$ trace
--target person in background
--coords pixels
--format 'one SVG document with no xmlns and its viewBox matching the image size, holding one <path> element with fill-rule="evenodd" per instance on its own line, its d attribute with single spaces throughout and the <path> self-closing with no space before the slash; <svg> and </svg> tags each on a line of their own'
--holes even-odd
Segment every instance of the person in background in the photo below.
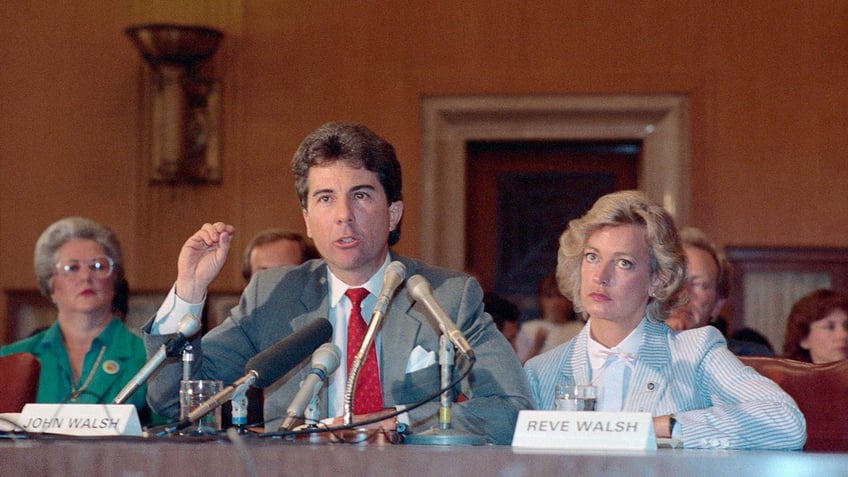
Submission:
<svg viewBox="0 0 848 477">
<path fill-rule="evenodd" d="M 276 228 L 265 230 L 255 235 L 245 249 L 242 261 L 242 272 L 245 282 L 249 282 L 252 275 L 259 271 L 271 268 L 299 265 L 308 260 L 320 257 L 313 245 L 299 233 Z"/>
<path fill-rule="evenodd" d="M 685 227 L 680 230 L 680 239 L 684 249 L 687 265 L 686 289 L 688 300 L 685 305 L 676 309 L 666 321 L 668 326 L 676 330 L 691 329 L 718 322 L 722 309 L 730 295 L 732 280 L 732 267 L 722 252 L 701 230 L 694 227 Z M 736 355 L 761 356 L 773 356 L 773 351 L 760 343 L 736 338 L 728 338 L 727 347 Z M 725 334 L 724 327 L 716 326 L 718 328 Z"/>
<path fill-rule="evenodd" d="M 297 266 L 310 259 L 320 257 L 309 240 L 299 233 L 278 228 L 271 228 L 262 231 L 253 236 L 243 253 L 241 266 L 244 279 L 247 284 L 253 275 L 261 271 L 286 266 Z M 263 418 L 263 407 L 264 397 L 263 390 L 251 386 L 246 392 L 248 400 L 248 423 L 262 422 Z M 222 408 L 222 422 L 227 423 L 231 417 L 231 409 L 227 402 Z"/>
<path fill-rule="evenodd" d="M 783 357 L 813 363 L 828 363 L 848 358 L 848 293 L 826 289 L 817 289 L 805 295 L 794 304 L 789 316 L 783 346 Z"/>
<path fill-rule="evenodd" d="M 744 355 L 753 356 L 775 356 L 774 350 L 772 345 L 766 336 L 752 328 L 744 327 L 733 332 L 729 338 L 727 338 L 728 348 L 738 356 Z"/>
<path fill-rule="evenodd" d="M 483 291 L 477 281 L 465 273 L 429 266 L 389 251 L 399 241 L 403 208 L 400 164 L 391 145 L 363 125 L 335 121 L 324 125 L 306 137 L 292 159 L 293 176 L 308 234 L 324 259 L 309 261 L 297 267 L 283 267 L 256 274 L 243 292 L 239 306 L 220 324 L 203 337 L 192 341 L 197 354 L 192 376 L 232 382 L 244 375 L 245 361 L 313 320 L 326 317 L 333 326 L 332 342 L 346 355 L 348 322 L 360 321 L 355 312 L 360 305 L 362 318 L 371 317 L 383 284 L 384 272 L 392 261 L 399 261 L 407 268 L 407 276 L 421 275 L 433 285 L 433 295 L 473 348 L 477 359 L 468 376 L 453 391 L 456 402 L 451 407 L 452 429 L 484 437 L 489 443 L 510 444 L 519 410 L 532 408 L 532 398 L 518 358 L 482 306 Z M 441 380 L 438 360 L 441 332 L 409 295 L 404 282 L 395 293 L 373 347 L 378 373 L 365 372 L 371 359 L 367 358 L 356 389 L 374 389 L 370 399 L 353 401 L 353 423 L 383 418 L 377 426 L 392 429 L 386 417 L 439 391 Z M 173 288 L 158 312 L 143 329 L 146 347 L 151 354 L 176 331 L 180 318 L 187 312 L 198 313 L 203 306 L 208 287 L 224 265 L 234 231 L 233 226 L 219 222 L 205 224 L 185 242 L 178 259 L 178 275 Z M 275 429 L 299 388 L 310 367 L 306 361 L 266 392 L 265 408 L 266 428 Z M 174 418 L 178 413 L 177 384 L 180 379 L 179 363 L 166 363 L 149 383 L 149 400 L 155 411 Z M 341 423 L 348 366 L 344 363 L 328 377 L 328 385 L 322 389 L 317 412 L 330 425 Z M 440 398 L 435 398 L 398 416 L 412 433 L 439 427 Z M 363 375 L 376 380 L 362 386 Z"/>
<path fill-rule="evenodd" d="M 530 358 L 554 348 L 559 345 L 566 342 L 578 334 L 585 324 L 576 314 L 572 303 L 559 289 L 556 278 L 555 273 L 549 273 L 540 281 L 537 292 L 537 299 L 541 316 L 537 319 L 524 322 L 516 340 L 516 349 L 520 360 L 524 363 Z"/>
<path fill-rule="evenodd" d="M 110 403 L 123 388 L 147 362 L 143 341 L 123 324 L 121 316 L 127 312 L 129 288 L 125 279 L 121 246 L 115 232 L 103 225 L 84 217 L 66 217 L 52 224 L 41 234 L 35 246 L 34 267 L 40 292 L 53 302 L 57 310 L 57 319 L 49 328 L 25 339 L 0 348 L 0 356 L 22 351 L 32 353 L 40 361 L 41 369 L 37 403 Z M 146 386 L 141 386 L 126 402 L 135 405 L 143 424 L 149 422 L 152 416 L 146 403 Z"/>
<path fill-rule="evenodd" d="M 538 409 L 553 409 L 555 384 L 568 375 L 578 384 L 592 384 L 598 387 L 597 411 L 651 412 L 657 438 L 679 438 L 684 448 L 801 449 L 806 441 L 806 420 L 791 397 L 773 382 L 743 364 L 725 347 L 723 338 L 716 328 L 705 326 L 677 332 L 663 323 L 685 299 L 686 259 L 672 218 L 665 210 L 637 191 L 622 191 L 602 196 L 582 218 L 572 220 L 560 239 L 557 273 L 560 287 L 573 302 L 577 311 L 587 314 L 588 322 L 575 339 L 528 361 L 524 367 Z"/>
<path fill-rule="evenodd" d="M 492 318 L 498 329 L 515 349 L 515 341 L 520 331 L 521 323 L 520 319 L 521 315 L 520 309 L 513 303 L 494 292 L 485 292 L 483 297 L 484 309 Z"/>
</svg>

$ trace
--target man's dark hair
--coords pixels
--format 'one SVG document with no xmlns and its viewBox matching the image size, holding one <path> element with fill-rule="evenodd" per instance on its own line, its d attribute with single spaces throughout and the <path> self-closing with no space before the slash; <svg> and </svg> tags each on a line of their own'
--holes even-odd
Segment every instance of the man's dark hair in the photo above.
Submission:
<svg viewBox="0 0 848 477">
<path fill-rule="evenodd" d="M 311 167 L 329 164 L 338 161 L 342 161 L 353 167 L 361 168 L 376 173 L 387 197 L 388 204 L 402 200 L 402 181 L 401 168 L 392 145 L 363 125 L 345 122 L 331 122 L 323 125 L 306 137 L 294 155 L 292 161 L 292 168 L 296 191 L 302 208 L 307 209 L 308 181 L 308 172 Z M 388 245 L 392 246 L 400 240 L 400 221 L 394 230 L 389 233 Z"/>
</svg>

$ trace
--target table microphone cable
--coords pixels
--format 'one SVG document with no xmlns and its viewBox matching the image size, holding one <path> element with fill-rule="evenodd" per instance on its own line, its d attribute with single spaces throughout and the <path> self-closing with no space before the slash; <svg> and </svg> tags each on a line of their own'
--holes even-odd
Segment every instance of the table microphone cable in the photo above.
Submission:
<svg viewBox="0 0 848 477">
<path fill-rule="evenodd" d="M 453 388 L 467 377 L 473 367 L 475 360 L 465 358 L 464 362 L 466 365 L 464 371 L 455 379 L 449 383 L 446 387 L 442 388 L 419 401 L 387 415 L 368 419 L 345 425 L 331 427 L 321 426 L 320 423 L 316 423 L 312 426 L 307 428 L 289 431 L 258 433 L 255 437 L 271 438 L 292 437 L 327 432 L 331 433 L 364 426 L 385 420 L 393 418 L 417 408 L 432 401 L 440 396 L 446 391 Z M 273 418 L 263 422 L 268 422 L 276 420 L 281 418 Z M 398 429 L 399 434 L 404 434 L 403 429 Z"/>
</svg>

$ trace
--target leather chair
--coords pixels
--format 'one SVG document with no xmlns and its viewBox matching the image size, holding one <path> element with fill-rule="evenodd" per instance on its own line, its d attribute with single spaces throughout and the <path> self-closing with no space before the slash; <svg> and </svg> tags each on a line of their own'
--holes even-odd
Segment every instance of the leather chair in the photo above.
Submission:
<svg viewBox="0 0 848 477">
<path fill-rule="evenodd" d="M 35 402 L 37 394 L 40 374 L 40 362 L 31 353 L 15 353 L 0 357 L 0 381 L 2 385 L 0 389 L 0 412 L 20 412 L 25 404 Z"/>
<path fill-rule="evenodd" d="M 750 357 L 740 356 L 741 361 L 775 382 L 793 398 L 806 418 L 808 439 L 803 450 L 811 451 L 848 452 L 848 359 L 826 364 L 815 364 L 782 358 L 770 357 Z"/>
</svg>

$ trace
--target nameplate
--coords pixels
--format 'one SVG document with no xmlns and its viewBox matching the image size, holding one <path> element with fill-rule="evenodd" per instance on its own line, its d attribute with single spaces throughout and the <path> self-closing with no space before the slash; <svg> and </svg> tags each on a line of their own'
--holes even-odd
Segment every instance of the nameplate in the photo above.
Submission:
<svg viewBox="0 0 848 477">
<path fill-rule="evenodd" d="M 32 433 L 46 433 L 79 436 L 142 436 L 142 431 L 136 408 L 131 404 L 25 404 L 17 423 L 24 431 Z"/>
<path fill-rule="evenodd" d="M 617 412 L 581 412 L 522 410 L 519 414 L 511 446 L 519 448 L 562 450 L 570 449 L 581 450 L 657 450 L 657 445 L 651 413 Z"/>
</svg>

